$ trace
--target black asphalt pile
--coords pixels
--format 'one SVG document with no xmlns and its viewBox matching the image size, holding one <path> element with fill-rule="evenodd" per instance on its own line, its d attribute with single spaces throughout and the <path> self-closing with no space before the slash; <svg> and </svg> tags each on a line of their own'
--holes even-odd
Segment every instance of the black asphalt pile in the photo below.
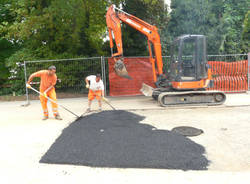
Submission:
<svg viewBox="0 0 250 184">
<path fill-rule="evenodd" d="M 140 121 L 144 119 L 144 117 L 125 111 L 104 111 L 102 112 L 89 115 L 77 120 L 64 129 L 62 133 L 53 144 L 41 159 L 40 163 L 63 164 L 68 164 L 90 166 L 95 167 L 130 168 L 161 168 L 170 169 L 193 170 L 206 170 L 209 162 L 204 155 L 205 151 L 204 147 L 183 136 L 173 132 L 165 130 L 159 130 L 152 126 L 140 123 Z"/>
</svg>

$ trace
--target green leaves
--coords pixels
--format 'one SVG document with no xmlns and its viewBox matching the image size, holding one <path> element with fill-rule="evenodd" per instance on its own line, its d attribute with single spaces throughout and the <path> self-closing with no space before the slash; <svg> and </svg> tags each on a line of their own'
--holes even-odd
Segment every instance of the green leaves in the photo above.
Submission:
<svg viewBox="0 0 250 184">
<path fill-rule="evenodd" d="M 107 2 L 105 1 L 79 0 L 0 0 L 0 14 L 5 16 L 0 16 L 0 37 L 5 39 L 5 43 L 0 42 L 0 46 L 8 43 L 8 47 L 0 50 L 0 62 L 1 83 L 6 82 L 10 76 L 19 84 L 16 86 L 22 86 L 23 79 L 22 66 L 15 64 L 28 60 L 64 58 L 71 58 L 85 56 L 97 56 L 103 53 L 103 40 L 102 36 L 106 29 L 105 17 Z M 14 75 L 8 71 L 15 71 L 15 77 Z M 22 80 L 17 80 L 17 78 L 22 78 Z"/>
<path fill-rule="evenodd" d="M 250 52 L 250 11 L 248 11 L 245 16 L 243 27 L 243 30 L 241 36 L 241 51 L 242 53 L 246 53 Z"/>
<path fill-rule="evenodd" d="M 123 9 L 124 11 L 137 17 L 147 22 L 152 25 L 154 25 L 158 28 L 158 32 L 162 35 L 161 33 L 165 30 L 169 19 L 167 9 L 167 5 L 164 5 L 164 1 L 162 0 L 155 1 L 139 0 L 133 0 L 135 1 L 128 0 L 124 0 L 123 2 L 122 0 Z M 124 51 L 124 55 L 127 56 L 144 56 L 149 55 L 147 47 L 148 47 L 147 42 L 147 38 L 142 34 L 133 28 L 125 24 L 123 24 L 122 29 L 123 45 Z M 162 43 L 163 48 L 164 48 L 166 44 Z"/>
<path fill-rule="evenodd" d="M 8 77 L 14 77 L 9 71 L 17 71 L 16 78 L 22 78 L 22 68 L 16 64 L 28 60 L 66 58 L 82 57 L 86 56 L 90 57 L 104 55 L 110 55 L 109 44 L 104 42 L 106 35 L 106 27 L 105 16 L 107 7 L 113 4 L 123 8 L 123 10 L 153 25 L 157 25 L 161 38 L 163 55 L 169 55 L 169 46 L 171 41 L 178 36 L 185 34 L 203 34 L 207 36 L 208 50 L 208 54 L 233 53 L 245 53 L 249 52 L 250 35 L 249 14 L 248 9 L 250 5 L 249 0 L 171 0 L 171 6 L 172 10 L 169 14 L 163 0 L 66 0 L 0 0 L 0 85 L 7 81 Z M 131 56 L 148 55 L 146 38 L 141 33 L 123 23 L 122 31 L 125 56 Z"/>
<path fill-rule="evenodd" d="M 183 1 L 179 0 L 172 0 L 171 6 L 172 10 L 170 14 L 171 19 L 168 25 L 168 31 L 170 35 L 171 40 L 175 37 L 179 36 L 183 34 L 202 34 L 207 36 L 207 42 L 208 54 L 217 54 L 224 53 L 222 54 L 239 53 L 241 50 L 241 40 L 242 28 L 244 17 L 249 6 L 249 0 L 241 0 L 237 1 L 231 0 L 187 0 Z"/>
<path fill-rule="evenodd" d="M 58 54 L 68 52 L 76 55 L 97 55 L 101 50 L 102 39 L 101 36 L 106 28 L 105 21 L 106 5 L 106 1 L 98 1 L 94 2 L 90 0 L 70 0 L 66 1 L 62 0 L 21 0 L 11 1 L 11 11 L 15 18 L 13 23 L 4 26 L 1 31 L 6 33 L 5 37 L 23 42 L 25 47 L 32 49 L 37 48 L 42 48 Z M 86 46 L 89 48 L 94 48 L 89 51 L 87 50 L 81 50 Z M 82 34 L 86 37 L 85 41 L 81 40 Z"/>
</svg>

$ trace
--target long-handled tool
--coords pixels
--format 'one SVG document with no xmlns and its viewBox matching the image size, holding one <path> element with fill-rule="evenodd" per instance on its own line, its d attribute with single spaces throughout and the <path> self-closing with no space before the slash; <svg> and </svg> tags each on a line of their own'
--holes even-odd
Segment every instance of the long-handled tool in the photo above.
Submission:
<svg viewBox="0 0 250 184">
<path fill-rule="evenodd" d="M 101 97 L 102 100 L 107 104 L 114 110 L 116 110 L 109 102 L 105 97 Z"/>
<path fill-rule="evenodd" d="M 72 114 L 78 118 L 80 118 L 80 117 L 68 109 L 62 105 L 59 104 L 55 101 L 48 97 L 44 94 L 40 92 L 34 88 L 30 86 L 29 87 L 29 88 L 41 95 L 48 99 L 50 101 L 57 104 L 59 106 Z"/>
<path fill-rule="evenodd" d="M 99 95 L 97 95 L 95 92 L 95 94 L 100 97 L 102 101 L 103 101 L 107 104 L 114 110 L 117 110 L 109 103 L 108 99 Z"/>
<path fill-rule="evenodd" d="M 114 110 L 116 110 L 116 108 L 111 105 L 108 100 L 108 99 L 99 95 L 94 92 L 94 94 L 101 98 L 101 100 L 105 102 L 107 104 Z"/>
</svg>

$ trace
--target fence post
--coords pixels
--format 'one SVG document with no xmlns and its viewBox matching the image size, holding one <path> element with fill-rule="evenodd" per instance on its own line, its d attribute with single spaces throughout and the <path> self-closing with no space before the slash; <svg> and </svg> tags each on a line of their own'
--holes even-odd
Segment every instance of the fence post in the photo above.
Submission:
<svg viewBox="0 0 250 184">
<path fill-rule="evenodd" d="M 26 106 L 30 104 L 29 99 L 28 92 L 28 88 L 26 86 L 27 80 L 27 76 L 26 65 L 26 61 L 24 61 L 24 73 L 25 81 L 26 95 L 26 105 L 23 106 Z"/>
<path fill-rule="evenodd" d="M 248 54 L 248 69 L 247 67 L 248 75 L 248 92 L 250 89 L 249 90 L 250 83 L 250 70 L 249 72 L 250 68 L 250 51 Z"/>
<path fill-rule="evenodd" d="M 102 55 L 101 57 L 101 62 L 102 74 L 102 78 L 104 85 L 104 95 L 107 96 L 106 87 L 106 72 L 105 63 L 105 59 Z"/>
</svg>

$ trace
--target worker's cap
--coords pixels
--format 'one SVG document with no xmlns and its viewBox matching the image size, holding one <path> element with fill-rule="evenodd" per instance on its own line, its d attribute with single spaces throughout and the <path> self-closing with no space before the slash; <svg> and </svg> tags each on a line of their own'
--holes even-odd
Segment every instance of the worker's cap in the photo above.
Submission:
<svg viewBox="0 0 250 184">
<path fill-rule="evenodd" d="M 97 79 L 98 78 L 101 78 L 101 75 L 100 74 L 96 74 Z"/>
<path fill-rule="evenodd" d="M 52 65 L 52 66 L 49 67 L 48 70 L 56 70 L 56 67 Z"/>
</svg>

